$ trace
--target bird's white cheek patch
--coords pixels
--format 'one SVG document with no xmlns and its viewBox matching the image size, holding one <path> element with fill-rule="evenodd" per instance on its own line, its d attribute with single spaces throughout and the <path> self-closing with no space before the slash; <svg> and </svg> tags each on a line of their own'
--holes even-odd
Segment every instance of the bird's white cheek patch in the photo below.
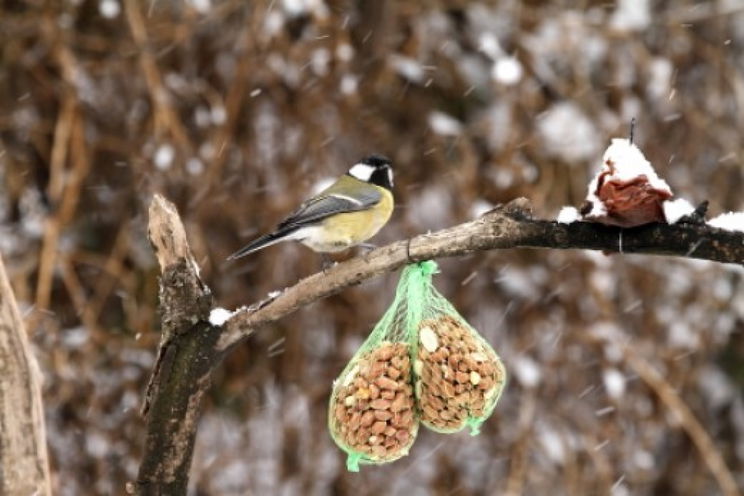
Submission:
<svg viewBox="0 0 744 496">
<path fill-rule="evenodd" d="M 375 170 L 375 167 L 362 163 L 358 163 L 352 167 L 349 171 L 350 175 L 362 181 L 369 182 L 370 179 Z"/>
</svg>

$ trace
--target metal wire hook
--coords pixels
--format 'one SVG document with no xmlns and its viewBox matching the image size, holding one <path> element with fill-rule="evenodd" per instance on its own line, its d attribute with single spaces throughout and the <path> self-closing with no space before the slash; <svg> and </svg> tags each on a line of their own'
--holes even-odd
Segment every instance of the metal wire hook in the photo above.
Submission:
<svg viewBox="0 0 744 496">
<path fill-rule="evenodd" d="M 416 260 L 413 259 L 411 255 L 410 250 L 412 239 L 413 238 L 409 238 L 407 241 L 406 248 L 406 252 L 407 260 L 409 264 L 416 263 Z"/>
</svg>

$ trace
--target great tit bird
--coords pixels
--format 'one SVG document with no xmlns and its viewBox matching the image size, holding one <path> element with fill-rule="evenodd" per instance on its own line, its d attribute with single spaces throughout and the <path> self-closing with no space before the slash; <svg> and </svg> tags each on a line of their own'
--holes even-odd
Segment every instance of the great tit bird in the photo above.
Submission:
<svg viewBox="0 0 744 496">
<path fill-rule="evenodd" d="M 371 155 L 364 158 L 330 186 L 315 196 L 302 203 L 298 209 L 280 223 L 275 230 L 254 240 L 230 256 L 227 260 L 234 260 L 276 243 L 288 240 L 295 240 L 320 253 L 337 252 L 362 243 L 376 234 L 390 218 L 394 204 L 392 192 L 393 176 L 390 159 L 379 155 Z"/>
</svg>

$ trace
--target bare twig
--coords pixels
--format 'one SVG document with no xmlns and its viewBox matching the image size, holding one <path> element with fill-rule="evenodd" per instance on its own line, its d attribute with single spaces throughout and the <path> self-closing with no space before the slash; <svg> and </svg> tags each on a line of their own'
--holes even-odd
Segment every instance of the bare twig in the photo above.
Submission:
<svg viewBox="0 0 744 496">
<path fill-rule="evenodd" d="M 117 284 L 125 274 L 122 264 L 122 260 L 127 256 L 127 252 L 129 239 L 130 225 L 124 224 L 119 230 L 109 254 L 100 270 L 109 277 L 100 277 L 95 286 L 91 300 L 84 308 L 85 318 L 89 322 L 98 322 L 107 300 Z M 96 329 L 97 325 L 91 328 Z"/>
<path fill-rule="evenodd" d="M 650 363 L 640 356 L 626 344 L 616 343 L 621 344 L 625 361 L 630 367 L 654 392 L 675 417 L 700 453 L 702 459 L 712 474 L 725 496 L 742 496 L 734 477 L 712 439 L 687 405 L 671 385 Z"/>
<path fill-rule="evenodd" d="M 39 273 L 36 290 L 36 310 L 46 310 L 49 306 L 51 296 L 54 270 L 57 260 L 58 241 L 62 231 L 72 218 L 79 202 L 81 188 L 90 168 L 90 162 L 85 138 L 84 121 L 80 108 L 77 87 L 79 80 L 79 70 L 78 63 L 68 45 L 68 41 L 59 31 L 55 22 L 48 20 L 45 25 L 46 35 L 54 49 L 55 62 L 59 67 L 65 83 L 64 99 L 56 125 L 50 165 L 51 175 L 48 190 L 49 198 L 55 210 L 46 220 L 40 258 Z M 30 328 L 35 327 L 36 317 L 29 321 Z M 72 163 L 68 171 L 65 166 L 68 161 Z"/>
<path fill-rule="evenodd" d="M 136 0 L 128 0 L 124 2 L 127 20 L 134 40 L 139 50 L 140 63 L 151 97 L 151 101 L 154 108 L 154 119 L 155 135 L 159 137 L 165 132 L 169 133 L 181 147 L 188 149 L 190 142 L 186 131 L 173 107 L 155 59 L 148 47 L 148 39 L 145 24 L 140 8 L 140 2 Z"/>
<path fill-rule="evenodd" d="M 509 474 L 506 483 L 505 496 L 517 496 L 523 494 L 526 476 L 529 466 L 529 452 L 531 435 L 534 427 L 534 421 L 536 410 L 536 398 L 533 391 L 527 391 L 521 400 L 519 419 L 518 423 L 520 431 L 509 458 L 510 462 Z"/>
<path fill-rule="evenodd" d="M 234 134 L 234 129 L 238 121 L 239 114 L 243 103 L 246 88 L 248 84 L 248 76 L 255 65 L 253 59 L 248 55 L 249 47 L 252 43 L 250 35 L 252 26 L 247 21 L 237 40 L 238 54 L 238 63 L 232 83 L 226 96 L 224 105 L 227 115 L 224 123 L 217 130 L 212 140 L 214 150 L 221 150 L 224 145 Z M 208 172 L 209 177 L 208 184 L 217 185 L 219 178 L 222 178 L 222 170 L 229 154 L 224 152 L 215 154 Z"/>
</svg>

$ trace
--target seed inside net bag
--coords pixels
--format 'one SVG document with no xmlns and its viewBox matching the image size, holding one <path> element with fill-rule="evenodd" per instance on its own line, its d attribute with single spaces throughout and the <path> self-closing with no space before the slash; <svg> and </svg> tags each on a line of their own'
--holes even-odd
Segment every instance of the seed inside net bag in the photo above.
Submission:
<svg viewBox="0 0 744 496">
<path fill-rule="evenodd" d="M 367 339 L 353 357 L 334 383 L 330 402 L 328 423 L 330 432 L 337 445 L 347 453 L 347 470 L 357 472 L 361 463 L 376 464 L 390 462 L 407 455 L 418 431 L 419 422 L 415 404 L 412 370 L 412 343 L 414 339 L 406 322 L 407 281 L 413 272 L 407 267 L 403 272 L 393 302 Z"/>
<path fill-rule="evenodd" d="M 427 427 L 437 432 L 452 433 L 469 426 L 473 435 L 479 434 L 480 425 L 492 414 L 506 382 L 506 372 L 501 360 L 494 350 L 480 335 L 433 286 L 432 275 L 438 270 L 433 260 L 419 263 L 408 280 L 407 303 L 407 320 L 412 337 L 414 390 L 421 421 Z"/>
</svg>

